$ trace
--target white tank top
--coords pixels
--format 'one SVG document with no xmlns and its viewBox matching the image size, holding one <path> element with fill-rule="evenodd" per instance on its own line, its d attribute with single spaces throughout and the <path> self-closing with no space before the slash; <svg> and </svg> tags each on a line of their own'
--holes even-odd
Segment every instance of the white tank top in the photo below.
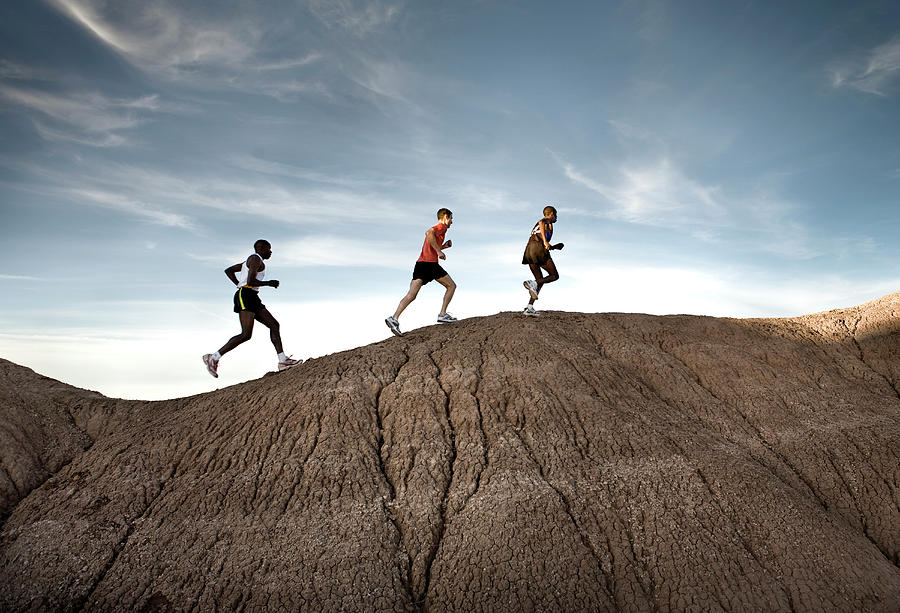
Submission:
<svg viewBox="0 0 900 613">
<path fill-rule="evenodd" d="M 253 253 L 243 262 L 238 279 L 238 287 L 249 287 L 254 290 L 258 291 L 258 287 L 247 286 L 247 283 L 249 275 L 249 270 L 247 262 L 249 258 L 255 256 L 259 258 L 262 263 L 262 258 L 257 253 Z M 256 281 L 263 281 L 265 278 L 265 270 L 257 270 L 256 277 Z"/>
</svg>

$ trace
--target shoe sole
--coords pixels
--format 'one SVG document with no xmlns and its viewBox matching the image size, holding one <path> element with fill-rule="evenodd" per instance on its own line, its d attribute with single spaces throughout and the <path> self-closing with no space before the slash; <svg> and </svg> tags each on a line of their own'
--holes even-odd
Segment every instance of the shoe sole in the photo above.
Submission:
<svg viewBox="0 0 900 613">
<path fill-rule="evenodd" d="M 437 323 L 443 324 L 446 323 L 455 323 L 459 320 L 453 319 L 455 320 L 437 320 Z"/>
<path fill-rule="evenodd" d="M 523 312 L 523 315 L 527 317 L 539 317 L 540 315 L 540 313 L 539 312 L 531 313 Z"/>
<path fill-rule="evenodd" d="M 294 367 L 298 365 L 303 362 L 298 362 L 298 364 L 294 364 L 286 366 L 278 365 L 278 372 L 283 372 L 281 371 L 287 370 Z"/>
<path fill-rule="evenodd" d="M 398 337 L 402 337 L 403 333 L 399 330 L 399 328 L 394 326 L 386 320 L 385 319 L 385 323 L 389 328 L 394 335 Z"/>
<path fill-rule="evenodd" d="M 538 297 L 538 296 L 537 292 L 533 290 L 530 286 L 528 281 L 523 281 L 523 285 L 527 290 L 532 298 L 537 301 Z"/>
</svg>

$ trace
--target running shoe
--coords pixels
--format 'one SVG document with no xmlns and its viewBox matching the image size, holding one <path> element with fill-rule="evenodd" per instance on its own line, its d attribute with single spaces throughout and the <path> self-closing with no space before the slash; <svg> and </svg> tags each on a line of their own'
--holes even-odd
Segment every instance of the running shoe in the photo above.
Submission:
<svg viewBox="0 0 900 613">
<path fill-rule="evenodd" d="M 213 359 L 213 354 L 206 354 L 202 356 L 202 359 L 207 368 L 208 371 L 213 377 L 218 378 L 217 369 L 217 365 L 218 361 Z"/>
<path fill-rule="evenodd" d="M 282 371 L 292 367 L 299 364 L 304 361 L 301 359 L 292 359 L 291 357 L 287 357 L 284 361 L 279 361 L 278 366 L 278 371 Z"/>
<path fill-rule="evenodd" d="M 535 308 L 531 305 L 527 305 L 523 311 L 524 316 L 531 316 L 536 317 L 540 315 L 540 313 L 534 309 Z"/>
<path fill-rule="evenodd" d="M 437 318 L 437 323 L 452 323 L 457 321 L 457 318 L 453 317 L 450 313 L 439 314 Z"/>
<path fill-rule="evenodd" d="M 390 329 L 393 334 L 399 337 L 403 337 L 403 333 L 400 330 L 398 320 L 392 316 L 390 316 L 384 320 L 386 324 Z"/>
<path fill-rule="evenodd" d="M 524 287 L 527 289 L 532 299 L 536 300 L 538 299 L 538 295 L 537 291 L 538 287 L 536 280 L 528 280 L 523 282 Z"/>
</svg>

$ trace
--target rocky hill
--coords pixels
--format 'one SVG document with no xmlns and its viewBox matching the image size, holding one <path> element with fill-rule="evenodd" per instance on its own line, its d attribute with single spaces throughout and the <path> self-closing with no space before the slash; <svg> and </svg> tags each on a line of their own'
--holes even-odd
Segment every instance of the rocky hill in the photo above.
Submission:
<svg viewBox="0 0 900 613">
<path fill-rule="evenodd" d="M 739 320 L 702 317 L 549 312 L 537 320 L 507 313 L 414 331 L 406 336 L 311 361 L 289 371 L 207 394 L 165 402 L 124 402 L 64 385 L 0 360 L 0 611 L 48 610 L 569 611 L 898 611 L 900 599 L 900 293 L 861 306 L 796 318 Z"/>
</svg>

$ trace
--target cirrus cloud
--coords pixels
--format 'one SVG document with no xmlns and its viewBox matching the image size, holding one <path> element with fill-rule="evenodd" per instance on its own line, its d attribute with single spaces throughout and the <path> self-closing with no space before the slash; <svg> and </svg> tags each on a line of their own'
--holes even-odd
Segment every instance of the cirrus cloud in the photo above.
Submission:
<svg viewBox="0 0 900 613">
<path fill-rule="evenodd" d="M 834 62 L 828 67 L 832 80 L 832 85 L 836 88 L 846 87 L 874 95 L 885 97 L 890 94 L 897 79 L 900 74 L 900 35 L 896 35 L 889 41 L 872 49 L 865 59 L 844 59 Z"/>
</svg>

